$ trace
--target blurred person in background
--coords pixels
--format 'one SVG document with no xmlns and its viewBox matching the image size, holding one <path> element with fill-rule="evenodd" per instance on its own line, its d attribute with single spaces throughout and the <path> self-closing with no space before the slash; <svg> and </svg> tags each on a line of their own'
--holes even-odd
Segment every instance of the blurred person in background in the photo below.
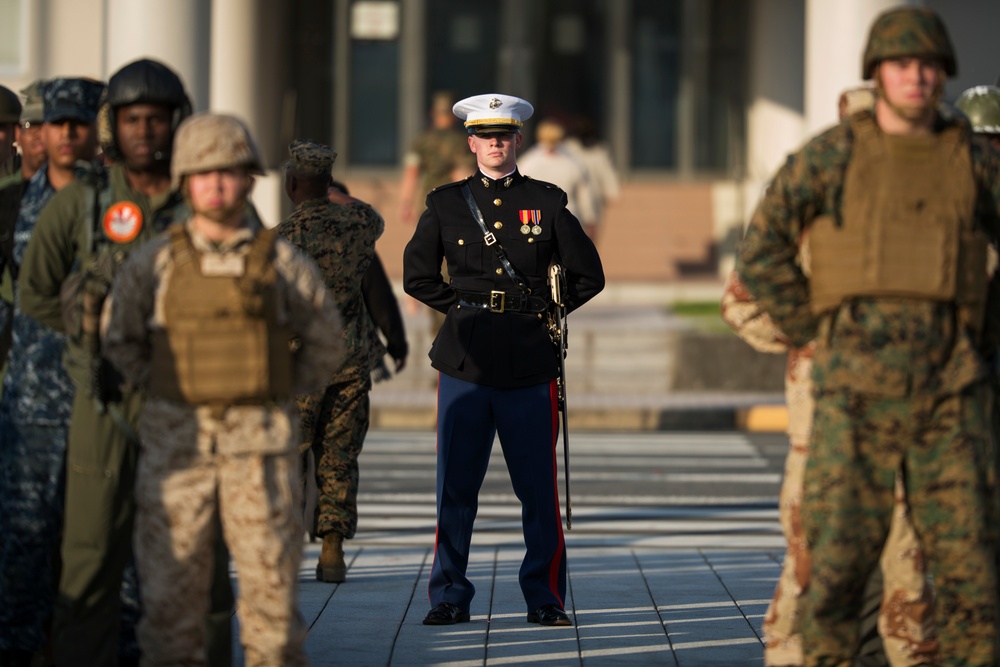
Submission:
<svg viewBox="0 0 1000 667">
<path fill-rule="evenodd" d="M 289 147 L 290 156 L 285 165 L 285 191 L 296 207 L 292 214 L 276 227 L 280 235 L 317 263 L 327 289 L 335 296 L 343 325 L 342 342 L 346 353 L 342 364 L 331 373 L 323 390 L 297 398 L 301 429 L 301 448 L 311 450 L 315 464 L 318 501 L 314 519 L 307 518 L 309 532 L 322 538 L 323 544 L 316 570 L 316 580 L 341 584 L 347 576 L 343 548 L 344 540 L 354 538 L 358 524 L 357 499 L 360 472 L 358 461 L 370 423 L 370 396 L 372 373 L 386 353 L 366 308 L 362 283 L 372 261 L 376 241 L 384 232 L 384 220 L 372 206 L 353 198 L 343 204 L 332 199 L 328 189 L 336 153 L 327 146 L 309 141 L 295 140 Z"/>
<path fill-rule="evenodd" d="M 563 143 L 566 149 L 580 161 L 587 169 L 594 210 L 594 221 L 592 225 L 583 225 L 588 234 L 597 244 L 599 231 L 603 223 L 605 207 L 619 198 L 620 186 L 615 167 L 606 146 L 600 142 L 595 125 L 589 118 L 580 117 L 575 124 L 573 132 L 566 137 Z"/>
<path fill-rule="evenodd" d="M 585 231 L 593 239 L 597 224 L 594 193 L 587 165 L 564 146 L 565 130 L 562 124 L 552 119 L 543 119 L 535 127 L 535 145 L 525 151 L 518 161 L 519 170 L 527 177 L 556 185 L 566 193 L 568 200 L 567 207 L 579 220 Z"/>
</svg>

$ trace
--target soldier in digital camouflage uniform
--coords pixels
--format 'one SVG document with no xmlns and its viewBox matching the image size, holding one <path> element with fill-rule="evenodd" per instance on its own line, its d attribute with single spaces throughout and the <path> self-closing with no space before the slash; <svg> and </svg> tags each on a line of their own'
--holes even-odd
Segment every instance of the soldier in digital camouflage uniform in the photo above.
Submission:
<svg viewBox="0 0 1000 667">
<path fill-rule="evenodd" d="M 74 387 L 61 362 L 66 338 L 38 323 L 14 307 L 10 364 L 4 379 L 0 413 L 0 516 L 4 524 L 0 544 L 0 653 L 4 665 L 30 664 L 32 653 L 43 649 L 52 612 L 58 567 L 53 561 L 62 527 L 64 458 Z M 96 114 L 104 83 L 86 79 L 57 78 L 43 84 L 45 107 L 42 134 L 50 159 L 25 185 L 14 227 L 11 272 L 15 275 L 42 208 L 62 189 L 76 178 L 77 161 L 91 162 L 97 153 Z"/>
<path fill-rule="evenodd" d="M 974 132 L 988 141 L 1000 151 L 1000 86 L 980 85 L 965 90 L 956 100 L 954 107 L 968 118 Z M 994 466 L 1000 466 L 1000 454 L 996 451 L 1000 440 L 1000 348 L 994 350 L 991 356 L 992 368 L 991 426 L 993 435 L 994 455 Z M 991 276 L 987 306 L 987 327 L 993 331 L 1000 330 L 1000 270 L 995 254 L 990 259 Z M 1000 549 L 998 549 L 998 563 L 1000 563 Z M 996 477 L 1000 480 L 1000 468 Z"/>
<path fill-rule="evenodd" d="M 41 88 L 43 81 L 37 80 L 19 91 L 24 98 L 19 120 L 14 129 L 14 142 L 19 151 L 19 164 L 16 171 L 9 175 L 0 178 L 0 188 L 4 188 L 9 184 L 29 180 L 47 160 L 47 153 L 41 138 L 41 130 L 44 106 Z"/>
<path fill-rule="evenodd" d="M 974 132 L 987 138 L 996 148 L 1000 149 L 1000 87 L 989 85 L 979 85 L 966 90 L 956 100 L 955 107 L 969 119 Z"/>
<path fill-rule="evenodd" d="M 452 108 L 456 100 L 450 92 L 438 91 L 432 97 L 430 113 L 431 126 L 417 138 L 404 158 L 404 170 L 400 188 L 400 220 L 406 225 L 413 225 L 422 210 L 425 197 L 435 188 L 464 178 L 475 171 L 476 165 L 467 145 L 467 134 L 458 124 Z M 431 308 L 430 334 L 434 337 L 444 321 L 444 315 Z M 447 268 L 443 276 L 448 279 Z"/>
<path fill-rule="evenodd" d="M 764 619 L 765 666 L 797 666 L 803 664 L 800 610 L 808 584 L 810 556 L 803 529 L 801 509 L 804 471 L 808 455 L 814 405 L 811 375 L 816 341 L 799 348 L 789 348 L 786 339 L 748 291 L 734 271 L 723 288 L 722 317 L 736 333 L 758 351 L 769 353 L 787 353 L 785 391 L 788 419 L 789 448 L 779 500 L 779 514 L 787 545 L 780 578 Z M 880 562 L 881 567 L 873 573 L 866 592 L 861 618 L 862 631 L 857 664 L 871 665 L 888 663 L 896 667 L 925 664 L 928 650 L 934 648 L 931 609 L 932 594 L 927 583 L 923 556 L 909 517 L 900 479 L 889 533 Z M 874 107 L 874 87 L 864 86 L 844 91 L 838 103 L 841 123 L 854 112 Z M 803 234 L 797 259 L 808 277 L 808 242 Z"/>
<path fill-rule="evenodd" d="M 43 122 L 43 103 L 40 90 L 41 81 L 36 81 L 20 92 L 25 98 L 18 125 L 15 130 L 15 138 L 22 155 L 21 165 L 13 174 L 0 179 L 0 384 L 6 369 L 7 357 L 11 342 L 14 295 L 14 285 L 16 270 L 13 265 L 14 229 L 20 208 L 21 200 L 28 182 L 47 160 L 47 150 L 42 138 L 41 130 Z"/>
<path fill-rule="evenodd" d="M 990 476 L 983 329 L 987 246 L 1000 236 L 1000 156 L 972 137 L 967 121 L 943 118 L 937 112 L 945 78 L 956 73 L 955 53 L 939 16 L 923 8 L 905 7 L 887 11 L 875 19 L 863 59 L 863 77 L 875 79 L 878 94 L 874 112 L 863 111 L 811 140 L 778 171 L 753 217 L 738 252 L 736 272 L 793 347 L 816 341 L 813 376 L 816 405 L 804 486 L 802 519 L 812 560 L 801 628 L 806 665 L 849 665 L 858 640 L 858 621 L 865 581 L 877 562 L 890 529 L 897 472 L 902 471 L 906 500 L 934 585 L 937 653 L 927 661 L 947 665 L 996 665 L 997 595 L 992 517 L 996 502 Z M 804 233 L 809 237 L 809 278 L 795 259 Z"/>
<path fill-rule="evenodd" d="M 346 566 L 343 553 L 343 540 L 353 538 L 357 527 L 358 460 L 369 425 L 369 393 L 372 385 L 371 373 L 386 352 L 365 305 L 362 290 L 362 281 L 372 260 L 376 241 L 384 231 L 384 219 L 370 206 L 353 198 L 341 204 L 330 201 L 327 190 L 335 154 L 329 147 L 312 142 L 296 141 L 289 146 L 290 157 L 285 166 L 285 190 L 297 208 L 277 229 L 279 234 L 317 262 L 327 287 L 336 298 L 344 325 L 343 337 L 346 353 L 343 365 L 328 377 L 325 391 L 299 397 L 303 446 L 312 448 L 316 464 L 316 478 L 319 491 L 315 531 L 324 540 L 315 576 L 321 581 L 339 583 L 346 579 Z"/>
<path fill-rule="evenodd" d="M 133 488 L 138 448 L 137 421 L 143 395 L 122 379 L 101 354 L 97 325 L 103 300 L 116 268 L 125 256 L 186 214 L 182 196 L 170 190 L 171 143 L 177 124 L 191 112 L 190 102 L 180 78 L 163 63 L 143 58 L 123 66 L 111 76 L 96 122 L 106 157 L 115 163 L 110 167 L 93 169 L 59 192 L 41 213 L 19 272 L 19 303 L 25 314 L 50 328 L 68 334 L 64 363 L 76 386 L 67 449 L 65 518 L 61 549 L 62 568 L 52 630 L 54 661 L 62 667 L 102 665 L 139 661 L 134 626 L 139 613 L 139 597 L 132 558 Z M 219 547 L 212 612 L 207 619 L 214 664 L 230 663 L 232 603 L 226 552 Z"/>
<path fill-rule="evenodd" d="M 136 484 L 136 548 L 145 607 L 139 630 L 144 663 L 152 665 L 208 665 L 203 618 L 208 609 L 218 519 L 233 556 L 239 580 L 238 614 L 247 666 L 305 666 L 305 625 L 296 605 L 297 577 L 302 551 L 297 418 L 293 395 L 322 388 L 344 359 L 338 308 L 312 260 L 246 214 L 247 198 L 262 164 L 256 147 L 243 122 L 229 115 L 197 114 L 182 123 L 176 134 L 171 185 L 182 192 L 194 213 L 132 254 L 121 267 L 110 298 L 105 343 L 106 355 L 130 381 L 148 393 L 140 421 L 142 448 Z"/>
<path fill-rule="evenodd" d="M 467 135 L 459 125 L 452 111 L 455 100 L 450 93 L 442 91 L 434 94 L 430 112 L 431 126 L 418 137 L 404 157 L 404 171 L 400 189 L 400 218 L 404 224 L 413 225 L 421 209 L 423 201 L 427 194 L 436 187 L 463 178 L 475 170 L 475 163 L 467 146 Z"/>
</svg>

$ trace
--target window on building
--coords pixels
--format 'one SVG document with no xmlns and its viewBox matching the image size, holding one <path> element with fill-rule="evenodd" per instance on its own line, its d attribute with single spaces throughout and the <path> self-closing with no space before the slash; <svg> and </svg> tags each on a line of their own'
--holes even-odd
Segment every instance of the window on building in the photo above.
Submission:
<svg viewBox="0 0 1000 667">
<path fill-rule="evenodd" d="M 538 68 L 535 104 L 538 118 L 551 117 L 564 123 L 571 133 L 582 121 L 597 128 L 603 128 L 605 119 L 603 113 L 608 92 L 606 87 L 608 62 L 605 8 L 608 4 L 602 0 L 552 0 L 546 4 L 541 23 L 545 28 L 537 37 L 538 61 L 542 66 Z"/>
<path fill-rule="evenodd" d="M 398 160 L 399 125 L 398 121 L 400 44 L 399 37 L 401 17 L 399 3 L 392 1 L 360 0 L 351 4 L 350 25 L 349 77 L 350 85 L 349 112 L 350 124 L 349 139 L 351 162 L 356 165 L 375 166 L 395 165 Z"/>
<path fill-rule="evenodd" d="M 748 4 L 742 0 L 633 0 L 630 20 L 632 73 L 630 123 L 630 167 L 674 170 L 684 174 L 711 172 L 731 172 L 741 164 L 744 128 Z"/>
<path fill-rule="evenodd" d="M 460 98 L 493 91 L 497 84 L 500 3 L 483 3 L 464 0 L 427 0 L 427 31 L 425 47 L 427 68 L 426 75 L 427 100 L 437 91 L 450 91 Z"/>
<path fill-rule="evenodd" d="M 336 0 L 341 26 L 335 32 L 333 75 L 334 116 L 343 119 L 334 134 L 347 135 L 347 160 L 358 166 L 395 166 L 419 125 L 413 121 L 436 91 L 449 90 L 459 97 L 495 91 L 524 96 L 537 108 L 524 131 L 530 144 L 534 122 L 550 114 L 571 123 L 581 119 L 591 121 L 623 170 L 669 172 L 684 176 L 735 174 L 742 168 L 745 138 L 747 60 L 750 5 L 746 0 L 508 0 L 486 3 L 463 0 L 420 0 L 422 32 L 408 41 L 399 38 L 405 3 L 395 0 Z M 420 72 L 423 100 L 401 99 L 402 77 L 407 68 Z"/>
<path fill-rule="evenodd" d="M 680 93 L 681 29 L 681 2 L 677 0 L 634 0 L 631 32 L 632 36 L 631 152 L 632 167 L 676 168 L 678 164 L 677 123 Z"/>
</svg>

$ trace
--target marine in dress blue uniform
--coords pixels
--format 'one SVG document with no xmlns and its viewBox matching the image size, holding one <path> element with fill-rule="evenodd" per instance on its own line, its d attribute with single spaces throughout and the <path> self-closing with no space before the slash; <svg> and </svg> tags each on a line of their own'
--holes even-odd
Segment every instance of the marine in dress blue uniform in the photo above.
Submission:
<svg viewBox="0 0 1000 667">
<path fill-rule="evenodd" d="M 453 108 L 468 130 L 470 150 L 477 155 L 478 171 L 468 179 L 436 188 L 428 195 L 425 209 L 404 252 L 404 289 L 408 294 L 447 315 L 428 356 L 439 375 L 437 451 L 437 530 L 434 562 L 429 583 L 430 610 L 423 623 L 438 626 L 468 621 L 475 588 L 466 575 L 474 520 L 494 438 L 498 435 L 514 490 L 522 506 L 522 522 L 526 551 L 518 577 L 528 611 L 527 621 L 550 625 L 572 625 L 564 609 L 566 586 L 566 553 L 556 480 L 558 358 L 546 329 L 549 294 L 545 281 L 550 263 L 561 264 L 567 277 L 565 301 L 570 312 L 598 294 L 604 287 L 603 267 L 595 246 L 566 207 L 567 195 L 556 186 L 524 177 L 516 169 L 516 151 L 521 142 L 520 127 L 533 111 L 528 101 L 506 95 L 486 94 L 459 101 Z M 528 291 L 521 290 L 505 268 L 473 216 L 462 190 L 469 188 L 487 226 Z M 447 262 L 448 281 L 443 280 L 442 262 Z"/>
</svg>

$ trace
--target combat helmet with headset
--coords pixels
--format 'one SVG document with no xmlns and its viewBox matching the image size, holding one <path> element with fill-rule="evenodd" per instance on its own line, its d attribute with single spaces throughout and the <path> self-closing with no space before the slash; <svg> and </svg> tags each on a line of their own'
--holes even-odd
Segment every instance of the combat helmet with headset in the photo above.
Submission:
<svg viewBox="0 0 1000 667">
<path fill-rule="evenodd" d="M 159 61 L 145 58 L 131 62 L 119 69 L 110 79 L 100 107 L 98 120 L 99 140 L 106 155 L 113 160 L 119 160 L 123 157 L 117 145 L 115 112 L 118 108 L 134 104 L 152 104 L 165 106 L 172 110 L 171 129 L 174 133 L 180 123 L 192 114 L 192 105 L 181 80 L 176 73 Z"/>
</svg>

